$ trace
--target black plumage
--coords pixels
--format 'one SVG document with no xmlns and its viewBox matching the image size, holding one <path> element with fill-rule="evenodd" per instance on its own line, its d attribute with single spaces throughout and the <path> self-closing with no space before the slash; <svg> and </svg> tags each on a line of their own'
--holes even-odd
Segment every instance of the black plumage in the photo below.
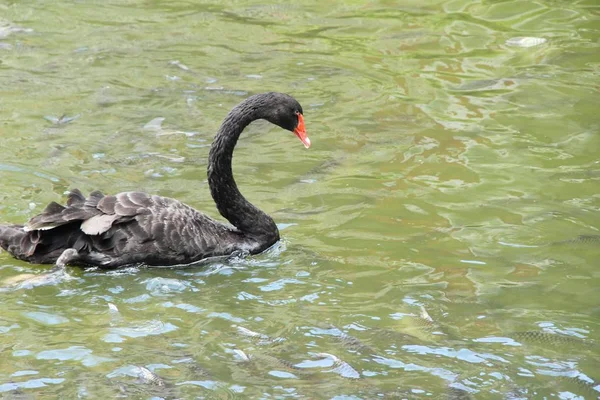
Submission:
<svg viewBox="0 0 600 400">
<path fill-rule="evenodd" d="M 138 192 L 126 192 L 107 196 L 97 190 L 86 198 L 77 188 L 70 192 L 65 206 L 52 201 L 41 214 L 34 216 L 26 225 L 0 225 L 0 246 L 19 259 L 38 264 L 56 263 L 59 267 L 67 264 L 110 268 L 139 263 L 164 266 L 192 263 L 210 257 L 227 255 L 237 252 L 255 254 L 263 251 L 279 240 L 279 233 L 273 219 L 247 201 L 239 191 L 232 174 L 232 154 L 240 134 L 248 124 L 257 119 L 265 119 L 295 133 L 307 147 L 311 144 L 305 134 L 301 106 L 290 96 L 279 93 L 266 93 L 249 97 L 228 114 L 216 135 L 209 154 L 208 180 L 212 196 L 219 211 L 233 226 L 221 223 L 174 199 Z"/>
</svg>

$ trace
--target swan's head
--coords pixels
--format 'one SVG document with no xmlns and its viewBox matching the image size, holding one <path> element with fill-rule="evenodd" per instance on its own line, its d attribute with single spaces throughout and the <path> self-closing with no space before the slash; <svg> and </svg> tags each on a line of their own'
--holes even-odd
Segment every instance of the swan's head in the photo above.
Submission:
<svg viewBox="0 0 600 400">
<path fill-rule="evenodd" d="M 307 137 L 305 127 L 302 107 L 294 98 L 286 94 L 273 92 L 265 94 L 267 97 L 267 105 L 265 119 L 272 123 L 292 132 L 300 139 L 306 148 L 310 148 L 311 140 Z"/>
</svg>

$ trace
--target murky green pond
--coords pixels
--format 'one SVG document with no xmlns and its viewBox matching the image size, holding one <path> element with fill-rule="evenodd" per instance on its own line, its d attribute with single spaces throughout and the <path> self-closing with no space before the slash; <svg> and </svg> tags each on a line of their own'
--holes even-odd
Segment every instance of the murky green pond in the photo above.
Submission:
<svg viewBox="0 0 600 400">
<path fill-rule="evenodd" d="M 70 279 L 43 286 L 16 284 L 19 275 L 46 273 L 51 267 L 30 265 L 0 254 L 0 396 L 11 398 L 199 398 L 410 399 L 595 398 L 600 396 L 600 123 L 600 4 L 596 1 L 465 1 L 288 2 L 272 5 L 250 1 L 220 2 L 119 0 L 105 1 L 0 1 L 0 222 L 23 222 L 74 187 L 111 193 L 137 189 L 177 198 L 217 217 L 205 179 L 210 140 L 228 110 L 250 94 L 273 90 L 292 93 L 304 106 L 307 130 L 314 145 L 307 151 L 294 136 L 266 123 L 254 123 L 242 137 L 235 152 L 234 173 L 244 195 L 275 218 L 284 240 L 265 254 L 185 269 L 128 269 L 110 272 L 69 268 Z"/>
</svg>

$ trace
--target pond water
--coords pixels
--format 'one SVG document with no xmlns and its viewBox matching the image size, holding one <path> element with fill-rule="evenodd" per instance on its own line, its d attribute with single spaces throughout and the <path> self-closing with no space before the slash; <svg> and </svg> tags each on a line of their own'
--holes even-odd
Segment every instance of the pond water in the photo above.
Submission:
<svg viewBox="0 0 600 400">
<path fill-rule="evenodd" d="M 137 189 L 176 198 L 217 217 L 206 181 L 207 154 L 213 135 L 228 110 L 249 95 L 272 90 L 291 93 L 302 103 L 312 147 L 307 151 L 293 135 L 262 121 L 249 126 L 235 152 L 234 172 L 242 193 L 277 220 L 283 241 L 262 255 L 182 269 L 131 268 L 109 272 L 68 267 L 68 277 L 41 285 L 17 283 L 23 274 L 42 274 L 52 268 L 19 262 L 4 252 L 0 255 L 0 395 L 9 398 L 308 398 L 339 399 L 408 398 L 498 399 L 505 398 L 595 398 L 600 396 L 600 232 L 600 7 L 597 1 L 465 1 L 284 2 L 269 5 L 253 1 L 217 2 L 126 0 L 61 1 L 0 1 L 0 222 L 24 222 L 52 201 L 64 201 L 66 190 L 116 192 Z"/>
</svg>

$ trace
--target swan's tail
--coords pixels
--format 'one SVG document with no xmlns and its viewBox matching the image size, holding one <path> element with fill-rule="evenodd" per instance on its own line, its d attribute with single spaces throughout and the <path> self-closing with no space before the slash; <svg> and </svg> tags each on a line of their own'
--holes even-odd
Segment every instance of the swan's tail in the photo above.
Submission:
<svg viewBox="0 0 600 400">
<path fill-rule="evenodd" d="M 0 247 L 17 257 L 21 252 L 21 245 L 23 240 L 27 233 L 22 225 L 0 225 Z"/>
</svg>

